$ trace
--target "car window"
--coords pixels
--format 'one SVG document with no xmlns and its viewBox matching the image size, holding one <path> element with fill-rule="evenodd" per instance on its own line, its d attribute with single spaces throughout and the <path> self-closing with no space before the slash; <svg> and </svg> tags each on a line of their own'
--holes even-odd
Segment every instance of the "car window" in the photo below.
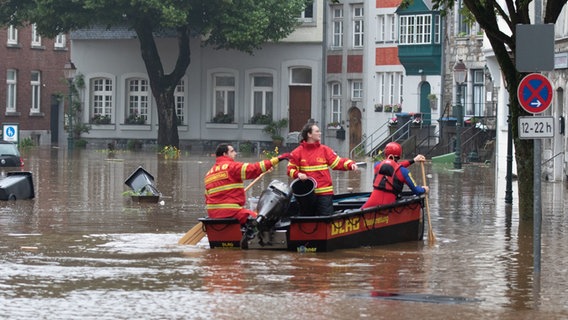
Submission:
<svg viewBox="0 0 568 320">
<path fill-rule="evenodd" d="M 0 144 L 0 154 L 5 155 L 19 155 L 19 153 L 15 145 L 7 144 Z"/>
</svg>

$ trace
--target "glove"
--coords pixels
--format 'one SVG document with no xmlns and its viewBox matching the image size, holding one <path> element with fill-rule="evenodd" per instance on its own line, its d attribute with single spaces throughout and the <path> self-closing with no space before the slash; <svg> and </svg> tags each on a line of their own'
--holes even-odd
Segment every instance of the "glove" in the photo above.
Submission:
<svg viewBox="0 0 568 320">
<path fill-rule="evenodd" d="M 290 156 L 290 153 L 285 153 L 278 156 L 278 158 L 279 162 L 284 160 L 288 160 Z"/>
</svg>

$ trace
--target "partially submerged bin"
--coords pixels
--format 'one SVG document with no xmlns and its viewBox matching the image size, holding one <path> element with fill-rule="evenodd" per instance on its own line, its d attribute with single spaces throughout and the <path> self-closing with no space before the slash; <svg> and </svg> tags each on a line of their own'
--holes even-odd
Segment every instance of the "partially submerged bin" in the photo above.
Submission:
<svg viewBox="0 0 568 320">
<path fill-rule="evenodd" d="M 8 200 L 27 199 L 31 199 L 35 197 L 32 174 L 31 172 L 14 171 L 12 172 L 8 172 L 6 178 L 0 180 L 0 200 Z"/>
<path fill-rule="evenodd" d="M 155 186 L 154 183 L 154 177 L 144 169 L 140 166 L 125 180 L 125 184 L 131 188 L 137 195 L 132 195 L 132 199 L 141 202 L 157 202 L 161 194 Z"/>
</svg>

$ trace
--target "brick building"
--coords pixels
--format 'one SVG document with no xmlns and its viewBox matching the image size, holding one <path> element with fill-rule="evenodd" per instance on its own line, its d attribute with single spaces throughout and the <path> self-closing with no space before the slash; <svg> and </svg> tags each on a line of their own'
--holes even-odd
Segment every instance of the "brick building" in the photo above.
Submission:
<svg viewBox="0 0 568 320">
<path fill-rule="evenodd" d="M 64 64 L 69 60 L 69 44 L 65 35 L 61 35 L 53 39 L 44 38 L 36 32 L 34 24 L 22 27 L 4 27 L 0 33 L 0 56 L 2 60 L 0 67 L 0 123 L 18 124 L 19 130 L 18 140 L 20 141 L 25 138 L 32 138 L 36 145 L 59 145 L 58 141 L 64 141 L 66 135 L 63 131 L 63 102 L 61 97 L 68 95 L 68 87 L 63 75 Z"/>
</svg>

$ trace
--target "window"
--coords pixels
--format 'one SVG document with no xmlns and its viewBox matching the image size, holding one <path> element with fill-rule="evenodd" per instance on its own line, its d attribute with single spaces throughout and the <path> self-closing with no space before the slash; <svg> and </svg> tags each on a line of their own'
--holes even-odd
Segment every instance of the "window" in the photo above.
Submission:
<svg viewBox="0 0 568 320">
<path fill-rule="evenodd" d="M 331 115 L 330 122 L 334 122 L 339 123 L 341 122 L 341 85 L 338 83 L 333 83 L 331 86 Z"/>
<path fill-rule="evenodd" d="M 31 113 L 38 113 L 40 112 L 40 108 L 41 86 L 41 75 L 39 71 L 32 71 L 31 74 L 31 82 L 30 80 L 32 98 L 31 101 L 32 102 L 31 107 Z"/>
<path fill-rule="evenodd" d="M 377 73 L 378 85 L 378 103 L 387 105 L 391 105 L 402 104 L 403 100 L 404 88 L 403 80 L 404 82 L 404 76 L 402 72 L 389 72 L 385 73 Z"/>
<path fill-rule="evenodd" d="M 430 44 L 432 41 L 432 14 L 425 14 L 427 15 L 405 16 L 400 16 L 400 29 L 399 44 Z"/>
<path fill-rule="evenodd" d="M 361 6 L 354 6 L 353 9 L 353 45 L 356 49 L 357 48 L 363 47 L 364 24 L 363 15 L 363 7 Z"/>
<path fill-rule="evenodd" d="M 182 78 L 176 87 L 174 93 L 175 107 L 177 119 L 178 120 L 177 124 L 180 125 L 184 125 L 185 123 L 185 82 Z"/>
<path fill-rule="evenodd" d="M 473 93 L 472 97 L 473 101 L 473 106 L 466 106 L 466 115 L 480 116 L 484 114 L 484 102 L 485 96 L 484 92 L 485 86 L 484 72 L 483 69 L 475 69 L 471 70 L 473 78 Z"/>
<path fill-rule="evenodd" d="M 439 14 L 438 13 L 435 17 L 434 32 L 434 43 L 439 44 L 441 40 L 440 37 L 441 19 Z"/>
<path fill-rule="evenodd" d="M 16 104 L 17 82 L 17 71 L 12 69 L 8 69 L 7 72 L 7 80 L 6 103 L 6 111 L 9 112 L 15 112 L 16 110 Z"/>
<path fill-rule="evenodd" d="M 41 37 L 38 32 L 36 24 L 33 24 L 32 27 L 32 35 L 31 46 L 34 47 L 38 47 L 42 45 L 41 41 Z"/>
<path fill-rule="evenodd" d="M 392 42 L 396 41 L 396 20 L 394 14 L 387 14 L 385 15 L 380 15 L 376 18 L 378 18 L 378 41 L 387 42 Z"/>
<path fill-rule="evenodd" d="M 304 22 L 313 22 L 314 12 L 314 5 L 312 2 L 311 4 L 307 4 L 305 9 L 301 13 L 299 19 L 299 21 Z"/>
<path fill-rule="evenodd" d="M 92 110 L 93 120 L 98 119 L 109 119 L 101 121 L 104 122 L 112 123 L 113 103 L 113 84 L 110 78 L 95 78 L 91 80 L 91 92 Z M 97 120 L 92 122 L 98 122 Z"/>
<path fill-rule="evenodd" d="M 470 24 L 462 13 L 462 8 L 464 5 L 462 0 L 458 0 L 458 2 L 456 6 L 455 6 L 457 13 L 458 18 L 457 29 L 457 35 L 460 36 L 465 36 L 470 34 Z"/>
<path fill-rule="evenodd" d="M 231 123 L 234 122 L 235 108 L 235 76 L 223 74 L 214 75 L 214 91 L 213 122 Z"/>
<path fill-rule="evenodd" d="M 333 33 L 332 46 L 338 48 L 343 46 L 343 9 L 341 8 L 333 8 Z"/>
<path fill-rule="evenodd" d="M 149 98 L 148 81 L 144 79 L 129 79 L 128 82 L 128 106 L 126 124 L 145 124 L 149 117 Z"/>
<path fill-rule="evenodd" d="M 12 25 L 11 24 L 7 30 L 7 44 L 10 45 L 17 45 L 18 43 L 18 29 L 14 26 Z"/>
<path fill-rule="evenodd" d="M 252 98 L 251 117 L 262 115 L 273 115 L 273 79 L 272 75 L 254 75 L 252 81 Z"/>
<path fill-rule="evenodd" d="M 312 76 L 311 69 L 305 68 L 293 68 L 291 71 L 290 76 L 291 74 L 291 79 L 290 84 L 293 85 L 310 85 L 311 83 L 311 78 Z"/>
<path fill-rule="evenodd" d="M 355 100 L 361 100 L 363 97 L 363 85 L 361 80 L 354 80 L 352 83 L 352 99 Z"/>
<path fill-rule="evenodd" d="M 65 34 L 60 34 L 56 36 L 54 40 L 54 47 L 59 49 L 67 47 L 66 46 L 66 38 Z"/>
</svg>

